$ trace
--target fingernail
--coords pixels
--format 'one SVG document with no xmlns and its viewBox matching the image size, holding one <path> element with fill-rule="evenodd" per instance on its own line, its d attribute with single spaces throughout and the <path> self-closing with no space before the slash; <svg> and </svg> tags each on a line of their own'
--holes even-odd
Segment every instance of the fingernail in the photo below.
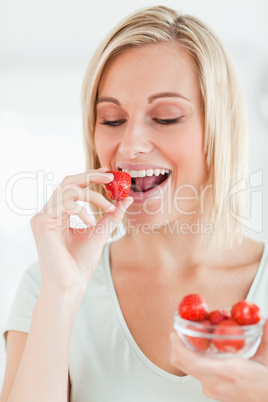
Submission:
<svg viewBox="0 0 268 402">
<path fill-rule="evenodd" d="M 114 178 L 114 175 L 111 173 L 101 172 L 97 173 L 102 175 L 101 176 L 109 177 Z"/>
</svg>

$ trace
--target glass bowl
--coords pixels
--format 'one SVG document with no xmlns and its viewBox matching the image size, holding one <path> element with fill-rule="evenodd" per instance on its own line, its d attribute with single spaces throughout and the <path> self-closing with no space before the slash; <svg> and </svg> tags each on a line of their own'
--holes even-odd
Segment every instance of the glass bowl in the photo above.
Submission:
<svg viewBox="0 0 268 402">
<path fill-rule="evenodd" d="M 186 320 L 180 317 L 178 313 L 174 313 L 174 328 L 187 348 L 200 354 L 207 357 L 224 358 L 234 356 L 246 357 L 258 344 L 262 336 L 264 320 L 263 318 L 258 324 L 243 326 L 223 326 L 210 324 L 208 321 L 199 322 Z"/>
</svg>

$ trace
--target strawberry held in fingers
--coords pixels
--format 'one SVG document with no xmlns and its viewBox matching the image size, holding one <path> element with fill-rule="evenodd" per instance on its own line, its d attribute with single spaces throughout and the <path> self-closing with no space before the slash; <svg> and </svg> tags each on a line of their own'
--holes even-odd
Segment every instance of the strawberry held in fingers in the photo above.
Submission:
<svg viewBox="0 0 268 402">
<path fill-rule="evenodd" d="M 233 320 L 235 320 L 238 324 L 243 325 L 252 325 L 257 323 L 261 320 L 262 316 L 261 310 L 260 309 L 256 304 L 249 302 L 245 300 L 241 300 L 232 307 L 231 314 Z"/>
<path fill-rule="evenodd" d="M 109 171 L 105 173 L 110 173 L 114 175 L 114 180 L 109 183 L 104 184 L 104 187 L 106 191 L 108 197 L 113 200 L 122 200 L 128 196 L 131 186 L 131 177 L 128 173 L 120 171 L 115 170 L 113 171 Z"/>
<path fill-rule="evenodd" d="M 181 317 L 187 320 L 194 321 L 202 321 L 206 319 L 208 315 L 208 306 L 204 299 L 198 294 L 189 294 L 183 298 L 180 304 L 179 303 L 178 311 Z"/>
</svg>

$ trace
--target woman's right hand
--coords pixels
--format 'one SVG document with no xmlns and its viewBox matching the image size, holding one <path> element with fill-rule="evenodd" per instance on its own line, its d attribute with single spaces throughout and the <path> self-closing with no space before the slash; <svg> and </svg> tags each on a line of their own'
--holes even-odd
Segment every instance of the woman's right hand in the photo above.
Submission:
<svg viewBox="0 0 268 402">
<path fill-rule="evenodd" d="M 98 263 L 105 243 L 123 217 L 126 210 L 133 200 L 130 196 L 114 205 L 101 194 L 90 189 L 90 183 L 108 183 L 113 180 L 113 174 L 105 173 L 106 169 L 103 168 L 65 177 L 42 209 L 30 220 L 38 252 L 41 271 L 41 286 L 61 290 L 67 290 L 75 288 L 84 292 L 87 284 L 94 272 Z M 105 215 L 95 224 L 88 214 L 85 208 L 75 202 L 78 201 L 90 202 L 95 204 L 105 211 Z M 70 215 L 78 215 L 88 227 L 81 229 L 70 228 Z"/>
</svg>

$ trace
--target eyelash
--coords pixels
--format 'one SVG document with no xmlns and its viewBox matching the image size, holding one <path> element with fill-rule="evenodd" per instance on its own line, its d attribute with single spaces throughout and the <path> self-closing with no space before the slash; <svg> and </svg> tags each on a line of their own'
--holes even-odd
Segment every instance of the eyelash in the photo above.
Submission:
<svg viewBox="0 0 268 402">
<path fill-rule="evenodd" d="M 177 117 L 179 118 L 169 119 L 158 119 L 154 118 L 153 121 L 159 124 L 164 125 L 169 125 L 176 124 L 180 122 L 182 117 Z"/>
<path fill-rule="evenodd" d="M 112 121 L 106 120 L 105 119 L 99 124 L 111 126 L 114 127 L 116 127 L 121 125 L 125 123 L 127 121 L 123 119 L 121 120 L 110 120 Z"/>
<path fill-rule="evenodd" d="M 177 117 L 179 118 L 169 119 L 161 119 L 153 118 L 153 121 L 158 124 L 165 125 L 170 125 L 179 123 L 181 121 L 182 117 Z M 99 124 L 106 125 L 113 127 L 116 127 L 121 125 L 125 123 L 127 121 L 123 119 L 121 120 L 110 120 L 112 121 L 106 120 L 105 119 Z"/>
</svg>

